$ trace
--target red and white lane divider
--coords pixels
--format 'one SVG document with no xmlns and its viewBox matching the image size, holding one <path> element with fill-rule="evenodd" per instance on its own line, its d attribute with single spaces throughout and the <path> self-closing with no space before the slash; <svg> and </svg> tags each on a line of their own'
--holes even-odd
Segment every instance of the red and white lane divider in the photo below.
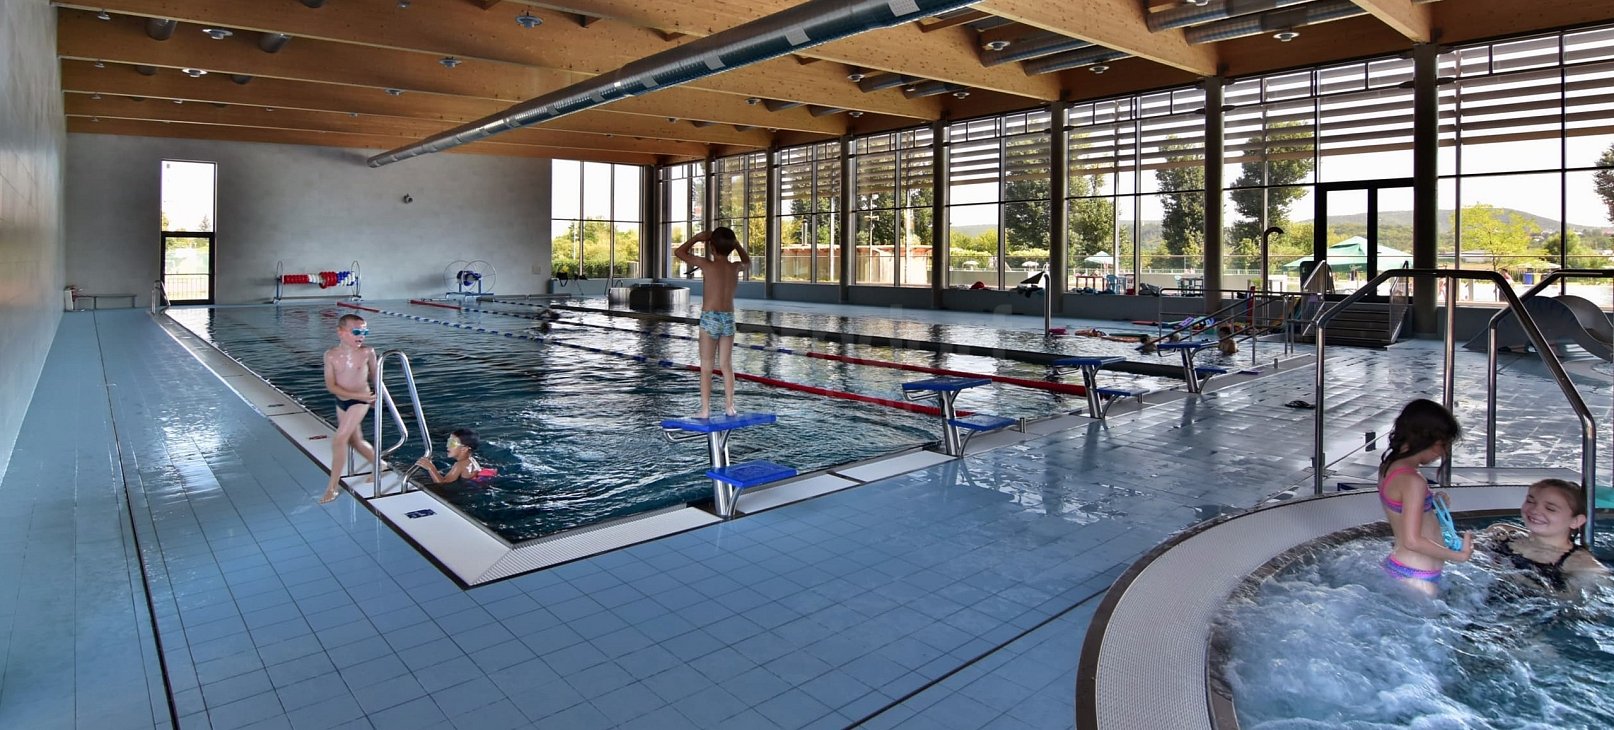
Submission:
<svg viewBox="0 0 1614 730">
<path fill-rule="evenodd" d="M 789 348 L 750 344 L 736 346 L 751 350 L 801 356 L 867 366 L 938 375 L 987 379 L 995 382 L 1027 388 L 1080 396 L 1085 396 L 1086 392 L 1082 385 L 1009 376 L 978 373 L 956 370 L 812 351 L 799 351 Z M 589 323 L 554 320 L 556 324 L 586 327 L 636 334 L 653 334 L 663 338 L 696 341 L 696 337 L 666 333 L 650 333 Z M 430 303 L 434 306 L 443 306 L 461 309 L 461 311 L 528 318 L 532 315 Z M 412 300 L 411 303 L 430 304 L 423 300 Z"/>
<path fill-rule="evenodd" d="M 700 366 L 664 359 L 652 359 L 643 355 L 610 350 L 562 341 L 537 335 L 463 324 L 339 301 L 338 305 L 375 313 L 515 339 L 522 339 L 619 357 L 671 369 L 699 372 Z M 933 406 L 848 392 L 791 382 L 763 376 L 736 372 L 735 379 L 791 390 L 845 400 L 875 404 L 906 411 L 935 416 L 941 416 L 940 410 Z M 966 411 L 958 411 L 960 418 L 971 414 Z"/>
</svg>

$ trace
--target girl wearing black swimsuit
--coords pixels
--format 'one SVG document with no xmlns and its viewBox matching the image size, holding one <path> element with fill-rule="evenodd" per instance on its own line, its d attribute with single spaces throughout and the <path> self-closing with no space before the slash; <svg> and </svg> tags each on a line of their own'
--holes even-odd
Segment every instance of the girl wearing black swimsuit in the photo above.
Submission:
<svg viewBox="0 0 1614 730">
<path fill-rule="evenodd" d="M 1486 542 L 1493 546 L 1490 551 L 1497 559 L 1551 591 L 1561 595 L 1573 593 L 1589 581 L 1608 577 L 1609 571 L 1586 548 L 1574 540 L 1586 520 L 1585 496 L 1579 484 L 1556 479 L 1546 479 L 1531 485 L 1521 509 L 1522 526 L 1506 523 L 1492 526 L 1485 531 Z"/>
</svg>

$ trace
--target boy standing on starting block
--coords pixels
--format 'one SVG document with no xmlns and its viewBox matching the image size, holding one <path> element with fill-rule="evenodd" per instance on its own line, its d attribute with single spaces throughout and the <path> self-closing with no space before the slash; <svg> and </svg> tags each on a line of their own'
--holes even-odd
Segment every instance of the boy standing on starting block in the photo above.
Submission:
<svg viewBox="0 0 1614 730">
<path fill-rule="evenodd" d="M 340 493 L 340 480 L 346 464 L 347 450 L 350 446 L 373 464 L 377 459 L 373 447 L 364 440 L 359 430 L 375 399 L 370 387 L 376 360 L 376 352 L 364 343 L 369 332 L 366 321 L 358 315 L 345 314 L 338 321 L 339 344 L 324 354 L 324 378 L 326 387 L 335 399 L 337 415 L 337 431 L 332 440 L 333 452 L 328 487 L 319 501 L 323 504 L 334 500 Z"/>
<path fill-rule="evenodd" d="M 720 356 L 725 390 L 725 413 L 730 416 L 737 413 L 734 401 L 735 377 L 732 367 L 732 351 L 735 326 L 733 299 L 741 273 L 749 270 L 750 258 L 730 228 L 721 227 L 693 235 L 675 251 L 675 256 L 689 266 L 702 269 L 704 284 L 699 338 L 701 375 L 700 386 L 701 403 L 697 418 L 709 417 L 714 354 Z M 705 257 L 692 254 L 693 245 L 705 241 Z M 730 255 L 738 253 L 738 261 L 730 261 Z"/>
</svg>

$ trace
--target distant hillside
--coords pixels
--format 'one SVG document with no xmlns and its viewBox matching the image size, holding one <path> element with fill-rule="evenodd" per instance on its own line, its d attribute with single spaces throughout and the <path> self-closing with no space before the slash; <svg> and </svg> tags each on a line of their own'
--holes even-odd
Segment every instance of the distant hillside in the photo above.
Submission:
<svg viewBox="0 0 1614 730">
<path fill-rule="evenodd" d="M 1517 210 L 1505 208 L 1497 208 L 1504 219 L 1510 222 L 1517 218 L 1522 218 L 1533 222 L 1540 230 L 1554 230 L 1557 226 L 1556 220 Z M 1399 211 L 1381 211 L 1379 215 L 1382 222 L 1388 225 L 1411 227 L 1413 214 L 1409 209 Z M 1367 220 L 1366 213 L 1328 217 L 1331 226 L 1352 226 L 1365 227 Z M 1441 233 L 1451 230 L 1452 211 L 1448 209 L 1441 209 L 1437 214 L 1437 224 Z M 1578 233 L 1599 232 L 1610 227 L 1602 225 L 1586 225 L 1569 223 L 1570 230 Z M 1311 222 L 1311 219 L 1296 219 L 1296 222 Z"/>
</svg>

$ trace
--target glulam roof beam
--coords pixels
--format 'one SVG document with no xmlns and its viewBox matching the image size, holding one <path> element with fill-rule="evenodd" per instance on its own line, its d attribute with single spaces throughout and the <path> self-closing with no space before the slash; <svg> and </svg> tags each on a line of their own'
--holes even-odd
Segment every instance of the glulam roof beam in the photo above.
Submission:
<svg viewBox="0 0 1614 730">
<path fill-rule="evenodd" d="M 1026 25 L 1089 42 L 1169 66 L 1206 76 L 1216 73 L 1219 62 L 1214 47 L 1190 45 L 1180 29 L 1151 34 L 1145 22 L 1144 7 L 1136 0 L 1084 0 L 1080 2 L 1052 2 L 1048 0 L 982 0 L 972 7 Z"/>
<path fill-rule="evenodd" d="M 1411 0 L 1351 0 L 1357 5 L 1408 39 L 1416 43 L 1426 43 L 1433 40 L 1433 15 L 1430 6 L 1426 4 L 1416 4 Z"/>
<path fill-rule="evenodd" d="M 905 23 L 898 26 L 868 31 L 853 37 L 809 48 L 797 54 L 803 57 L 836 62 L 863 69 L 907 74 L 959 85 L 1045 101 L 1056 100 L 1061 93 L 1056 79 L 1046 76 L 1027 76 L 1018 67 L 986 68 L 979 63 L 975 31 L 964 27 L 949 27 L 928 32 L 916 23 Z M 700 36 L 710 35 L 797 5 L 799 0 L 753 0 L 743 3 L 726 0 L 680 0 L 676 2 L 617 2 L 613 0 L 561 0 L 557 2 L 527 2 L 528 5 L 595 14 L 635 26 Z"/>
<path fill-rule="evenodd" d="M 399 8 L 396 0 L 342 0 L 317 9 L 253 0 L 98 0 L 93 3 L 63 2 L 60 6 L 185 22 L 247 31 L 291 34 L 292 44 L 313 40 L 406 51 L 576 74 L 586 77 L 611 72 L 635 60 L 678 45 L 682 41 L 657 30 L 606 20 L 592 23 L 581 31 L 558 11 L 526 10 L 544 22 L 531 30 L 515 22 L 516 11 L 489 13 L 470 3 L 435 0 Z M 785 95 L 788 100 L 816 104 L 835 104 L 867 112 L 929 120 L 940 116 L 939 105 L 905 99 L 900 95 L 859 95 L 835 68 L 799 65 L 784 57 L 685 84 L 684 88 L 718 92 L 742 97 Z"/>
</svg>

